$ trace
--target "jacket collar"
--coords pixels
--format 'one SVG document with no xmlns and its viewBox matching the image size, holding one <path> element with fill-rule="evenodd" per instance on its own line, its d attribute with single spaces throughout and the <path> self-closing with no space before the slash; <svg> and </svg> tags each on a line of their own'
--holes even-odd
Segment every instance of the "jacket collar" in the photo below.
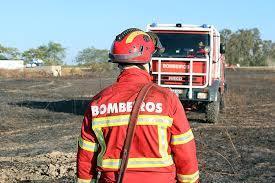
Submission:
<svg viewBox="0 0 275 183">
<path fill-rule="evenodd" d="M 125 82 L 142 83 L 147 83 L 151 82 L 151 78 L 148 72 L 145 71 L 137 68 L 130 68 L 128 69 L 124 69 L 120 74 L 117 79 L 117 82 Z"/>
</svg>

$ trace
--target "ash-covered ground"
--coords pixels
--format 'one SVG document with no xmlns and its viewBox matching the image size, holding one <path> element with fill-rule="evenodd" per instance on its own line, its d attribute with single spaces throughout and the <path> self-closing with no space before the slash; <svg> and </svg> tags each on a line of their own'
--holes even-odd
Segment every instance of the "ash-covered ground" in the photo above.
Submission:
<svg viewBox="0 0 275 183">
<path fill-rule="evenodd" d="M 74 182 L 76 169 L 75 161 L 77 148 L 77 139 L 80 133 L 83 112 L 90 99 L 100 90 L 114 82 L 115 78 L 85 78 L 33 79 L 29 80 L 7 79 L 0 78 L 0 182 Z M 227 70 L 228 91 L 226 97 L 226 105 L 225 112 L 221 114 L 218 124 L 208 124 L 203 121 L 205 115 L 197 113 L 187 113 L 197 142 L 197 153 L 199 161 L 201 182 L 275 182 L 275 71 Z"/>
</svg>

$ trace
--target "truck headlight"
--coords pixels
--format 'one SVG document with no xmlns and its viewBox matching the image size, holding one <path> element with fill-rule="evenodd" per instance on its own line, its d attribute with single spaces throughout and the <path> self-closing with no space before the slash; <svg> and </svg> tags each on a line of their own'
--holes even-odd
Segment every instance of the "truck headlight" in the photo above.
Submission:
<svg viewBox="0 0 275 183">
<path fill-rule="evenodd" d="M 208 97 L 208 93 L 202 92 L 198 92 L 197 95 L 197 99 L 207 99 Z"/>
</svg>

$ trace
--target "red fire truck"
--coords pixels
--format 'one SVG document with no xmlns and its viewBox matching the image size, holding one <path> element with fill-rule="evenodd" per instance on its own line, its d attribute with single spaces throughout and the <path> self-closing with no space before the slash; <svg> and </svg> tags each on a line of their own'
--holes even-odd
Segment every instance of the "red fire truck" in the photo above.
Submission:
<svg viewBox="0 0 275 183">
<path fill-rule="evenodd" d="M 225 49 L 224 45 L 220 43 L 220 34 L 213 26 L 205 25 L 201 25 L 167 24 L 158 24 L 154 23 L 147 26 L 147 30 L 157 34 L 162 44 L 165 48 L 164 52 L 153 55 L 152 62 L 152 72 L 154 82 L 161 86 L 171 88 L 176 93 L 186 109 L 203 111 L 206 115 L 206 122 L 215 123 L 218 121 L 219 112 L 223 109 L 224 105 L 225 79 L 224 71 L 225 67 L 225 62 L 224 57 Z"/>
</svg>

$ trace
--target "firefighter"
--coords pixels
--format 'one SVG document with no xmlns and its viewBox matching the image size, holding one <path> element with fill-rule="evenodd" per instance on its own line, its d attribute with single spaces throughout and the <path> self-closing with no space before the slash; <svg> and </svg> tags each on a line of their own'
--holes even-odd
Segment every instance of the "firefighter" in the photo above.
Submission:
<svg viewBox="0 0 275 183">
<path fill-rule="evenodd" d="M 132 28 L 124 31 L 115 38 L 109 56 L 111 62 L 118 63 L 121 72 L 117 79 L 116 83 L 104 89 L 92 99 L 85 113 L 78 144 L 77 165 L 77 178 L 79 183 L 96 182 L 113 183 L 117 182 L 118 173 L 121 161 L 121 156 L 123 148 L 130 116 L 135 99 L 143 86 L 151 81 L 150 70 L 150 63 L 153 52 L 162 50 L 161 45 L 156 36 L 152 33 L 147 33 L 138 29 Z M 183 108 L 180 101 L 175 94 L 168 89 L 154 84 L 146 96 L 140 108 L 140 112 L 129 155 L 128 163 L 123 183 L 164 183 L 187 182 L 198 182 L 199 178 L 198 163 L 197 164 L 195 141 Z"/>
<path fill-rule="evenodd" d="M 206 57 L 208 55 L 209 51 L 209 47 L 208 46 L 204 46 L 206 45 L 201 41 L 200 43 L 199 41 L 197 55 L 199 57 Z"/>
</svg>

